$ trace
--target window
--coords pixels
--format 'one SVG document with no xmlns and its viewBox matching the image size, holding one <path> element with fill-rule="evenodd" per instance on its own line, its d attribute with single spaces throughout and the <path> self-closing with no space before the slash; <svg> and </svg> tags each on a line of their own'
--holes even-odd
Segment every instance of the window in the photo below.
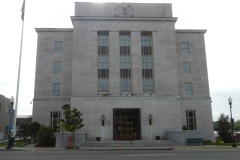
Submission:
<svg viewBox="0 0 240 160">
<path fill-rule="evenodd" d="M 98 92 L 108 92 L 109 90 L 109 62 L 108 49 L 109 37 L 109 33 L 106 31 L 99 31 L 98 34 Z"/>
<path fill-rule="evenodd" d="M 183 73 L 185 73 L 190 74 L 191 72 L 191 63 L 189 62 L 184 62 L 183 65 Z"/>
<path fill-rule="evenodd" d="M 121 92 L 126 92 L 130 93 L 132 89 L 131 74 L 131 50 L 130 52 L 131 43 L 130 45 L 131 39 L 130 32 L 121 32 L 119 33 L 120 47 L 120 68 L 121 88 Z"/>
<path fill-rule="evenodd" d="M 182 42 L 181 45 L 181 53 L 186 54 L 190 53 L 189 52 L 189 43 L 187 42 Z"/>
<path fill-rule="evenodd" d="M 185 95 L 193 95 L 193 91 L 192 84 L 191 82 L 185 82 L 184 86 L 185 90 Z"/>
<path fill-rule="evenodd" d="M 50 125 L 54 130 L 55 128 L 55 132 L 60 132 L 60 112 L 58 111 L 54 111 L 56 112 L 51 112 Z"/>
<path fill-rule="evenodd" d="M 8 116 L 9 115 L 11 111 L 11 109 L 9 105 L 7 107 L 6 105 L 5 112 Z"/>
<path fill-rule="evenodd" d="M 55 41 L 54 44 L 54 53 L 62 53 L 62 41 Z"/>
<path fill-rule="evenodd" d="M 142 62 L 142 68 L 143 86 L 143 92 L 153 92 L 153 63 L 152 46 L 152 37 L 151 33 L 142 33 L 141 36 L 141 44 Z"/>
<path fill-rule="evenodd" d="M 61 74 L 61 68 L 62 62 L 60 61 L 55 61 L 53 64 L 53 74 Z"/>
<path fill-rule="evenodd" d="M 52 96 L 60 96 L 61 86 L 61 84 L 59 83 L 53 83 L 52 88 Z"/>
<path fill-rule="evenodd" d="M 188 130 L 197 130 L 196 123 L 196 121 L 195 110 L 187 110 L 186 113 L 186 118 L 187 126 Z"/>
</svg>

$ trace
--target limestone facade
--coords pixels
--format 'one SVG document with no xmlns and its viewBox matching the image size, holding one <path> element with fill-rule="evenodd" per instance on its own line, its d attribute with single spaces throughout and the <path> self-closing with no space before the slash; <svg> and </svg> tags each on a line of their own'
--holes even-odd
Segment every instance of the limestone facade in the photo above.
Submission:
<svg viewBox="0 0 240 160">
<path fill-rule="evenodd" d="M 56 29 L 44 28 L 37 28 L 38 39 L 34 101 L 33 106 L 33 120 L 48 125 L 55 125 L 53 121 L 63 117 L 61 106 L 68 103 L 77 108 L 82 112 L 85 126 L 80 131 L 86 133 L 88 140 L 92 140 L 96 137 L 100 137 L 104 140 L 115 140 L 119 139 L 118 134 L 125 135 L 131 134 L 131 138 L 147 140 L 155 139 L 158 134 L 162 139 L 166 139 L 166 132 L 169 130 L 181 130 L 184 125 L 192 129 L 201 130 L 205 140 L 213 140 L 213 135 L 211 101 L 209 90 L 206 56 L 204 40 L 204 35 L 207 30 L 183 30 L 175 29 L 175 25 L 177 18 L 172 16 L 172 8 L 170 4 L 110 3 L 97 3 L 75 2 L 75 15 L 71 17 L 73 25 L 72 29 L 60 28 Z M 121 31 L 129 33 L 130 37 L 131 77 L 130 75 L 131 89 L 127 92 L 121 91 L 120 36 Z M 108 92 L 99 92 L 99 53 L 98 40 L 99 32 L 106 32 L 108 39 Z M 142 38 L 143 33 L 148 33 L 151 37 L 152 77 L 153 89 L 150 91 L 144 91 L 143 83 Z M 118 123 L 116 118 L 121 111 L 135 113 L 137 114 L 137 119 L 133 125 L 132 121 Z M 56 42 L 60 42 L 60 52 L 56 52 Z M 60 73 L 54 73 L 54 69 L 59 69 L 58 65 L 60 65 Z M 104 126 L 102 124 L 102 115 L 105 115 Z M 122 132 L 126 127 L 132 132 Z M 127 125 L 119 128 L 118 124 Z M 119 119 L 127 118 L 122 115 Z M 133 132 L 134 126 L 138 129 Z M 150 114 L 152 118 L 150 125 Z M 52 112 L 55 112 L 55 119 Z M 133 110 L 137 112 L 130 112 Z"/>
</svg>

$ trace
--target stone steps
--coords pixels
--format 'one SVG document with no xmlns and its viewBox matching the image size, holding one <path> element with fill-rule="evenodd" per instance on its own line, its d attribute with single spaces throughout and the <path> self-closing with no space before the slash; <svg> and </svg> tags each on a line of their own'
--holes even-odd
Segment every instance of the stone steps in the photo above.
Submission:
<svg viewBox="0 0 240 160">
<path fill-rule="evenodd" d="M 119 141 L 115 140 L 117 141 L 85 141 L 83 145 L 83 147 L 131 147 L 129 146 L 138 147 L 159 147 L 172 146 L 172 142 L 171 141 L 163 140 L 156 140 L 148 141 L 142 140 L 126 141 Z"/>
</svg>

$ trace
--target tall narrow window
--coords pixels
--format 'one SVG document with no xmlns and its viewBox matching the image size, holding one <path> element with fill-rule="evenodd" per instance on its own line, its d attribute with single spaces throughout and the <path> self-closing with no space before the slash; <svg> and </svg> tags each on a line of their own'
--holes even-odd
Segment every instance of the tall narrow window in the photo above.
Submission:
<svg viewBox="0 0 240 160">
<path fill-rule="evenodd" d="M 62 41 L 55 41 L 54 44 L 54 53 L 62 53 Z"/>
<path fill-rule="evenodd" d="M 107 31 L 99 31 L 98 34 L 98 92 L 109 92 L 109 58 L 108 49 L 109 39 L 109 35 Z"/>
<path fill-rule="evenodd" d="M 55 131 L 56 132 L 60 132 L 60 112 L 58 111 L 54 111 L 56 112 L 51 112 L 50 125 Z"/>
<path fill-rule="evenodd" d="M 187 126 L 188 130 L 197 130 L 196 123 L 196 121 L 195 110 L 187 110 L 186 113 L 186 118 Z"/>
<path fill-rule="evenodd" d="M 60 96 L 61 86 L 61 84 L 59 83 L 53 83 L 52 86 L 52 96 Z"/>
<path fill-rule="evenodd" d="M 193 91 L 192 84 L 191 82 L 186 82 L 184 83 L 185 95 L 191 95 L 189 96 L 193 95 Z"/>
<path fill-rule="evenodd" d="M 141 41 L 142 63 L 142 68 L 143 86 L 143 92 L 153 92 L 153 63 L 152 46 L 152 38 L 151 33 L 142 33 L 141 36 Z"/>
<path fill-rule="evenodd" d="M 191 63 L 189 62 L 184 62 L 183 65 L 183 73 L 190 74 L 191 72 Z"/>
<path fill-rule="evenodd" d="M 181 53 L 184 54 L 188 54 L 189 52 L 189 42 L 182 42 L 181 45 Z"/>
<path fill-rule="evenodd" d="M 126 92 L 130 93 L 131 91 L 132 86 L 131 75 L 131 53 L 130 49 L 131 43 L 130 43 L 131 41 L 130 32 L 120 32 L 119 39 L 120 37 L 120 69 L 121 87 L 121 92 Z"/>
<path fill-rule="evenodd" d="M 62 65 L 61 61 L 55 61 L 53 64 L 53 74 L 61 74 L 61 65 Z"/>
</svg>

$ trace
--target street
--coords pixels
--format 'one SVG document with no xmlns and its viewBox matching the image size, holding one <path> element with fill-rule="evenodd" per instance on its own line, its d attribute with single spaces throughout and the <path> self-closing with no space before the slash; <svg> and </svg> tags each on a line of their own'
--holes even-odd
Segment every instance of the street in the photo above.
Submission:
<svg viewBox="0 0 240 160">
<path fill-rule="evenodd" d="M 0 151 L 0 160 L 147 160 L 187 160 L 240 160 L 240 150 L 227 149 L 229 150 L 164 150 L 150 150 L 152 151 L 147 150 L 127 151 L 83 151 L 75 150 L 65 151 L 67 150 L 61 151 Z"/>
</svg>

